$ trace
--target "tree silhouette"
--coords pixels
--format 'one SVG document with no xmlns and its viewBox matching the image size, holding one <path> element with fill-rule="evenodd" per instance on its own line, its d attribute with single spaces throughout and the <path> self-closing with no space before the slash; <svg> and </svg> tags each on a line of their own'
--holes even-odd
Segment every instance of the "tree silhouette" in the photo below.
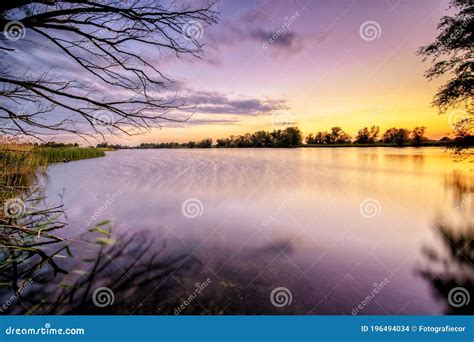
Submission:
<svg viewBox="0 0 474 342">
<path fill-rule="evenodd" d="M 348 134 L 343 131 L 341 127 L 336 126 L 331 128 L 330 132 L 325 131 L 321 132 L 317 132 L 314 137 L 311 133 L 306 140 L 307 144 L 351 144 L 351 138 Z"/>
<path fill-rule="evenodd" d="M 3 1 L 0 5 L 0 25 L 4 32 L 0 39 L 0 128 L 0 133 L 32 136 L 36 138 L 61 132 L 69 132 L 86 138 L 95 134 L 115 133 L 136 134 L 167 121 L 184 121 L 185 117 L 172 115 L 171 111 L 186 106 L 185 102 L 162 93 L 173 85 L 169 77 L 157 69 L 157 58 L 179 57 L 183 55 L 201 56 L 202 46 L 198 40 L 204 27 L 216 22 L 219 14 L 213 10 L 213 2 L 189 5 L 179 5 L 173 2 L 165 6 L 156 1 L 144 0 L 107 0 L 98 2 L 87 0 L 60 0 L 41 1 L 21 0 L 17 1 Z M 34 58 L 34 69 L 18 56 L 25 52 Z M 76 80 L 79 73 L 83 81 Z"/>
<path fill-rule="evenodd" d="M 416 126 L 411 133 L 412 142 L 414 146 L 419 146 L 423 143 L 422 142 L 426 140 L 426 137 L 424 136 L 426 128 L 427 127 L 421 126 Z"/>
<path fill-rule="evenodd" d="M 451 0 L 451 5 L 456 11 L 455 16 L 444 16 L 438 25 L 439 34 L 433 43 L 422 47 L 418 50 L 418 54 L 424 56 L 424 61 L 428 58 L 432 58 L 434 65 L 426 72 L 425 76 L 429 79 L 437 78 L 437 77 L 448 74 L 453 77 L 439 89 L 434 98 L 433 103 L 436 106 L 442 111 L 446 111 L 448 108 L 462 105 L 468 102 L 472 103 L 474 77 L 473 76 L 474 64 L 473 57 L 474 59 L 473 41 L 474 23 L 472 19 L 474 12 L 474 2 L 467 0 Z"/>
<path fill-rule="evenodd" d="M 473 19 L 474 11 L 474 2 L 469 0 L 451 0 L 451 7 L 457 12 L 452 16 L 444 16 L 438 25 L 439 33 L 434 42 L 419 49 L 417 53 L 426 59 L 430 58 L 434 64 L 424 75 L 430 80 L 443 76 L 450 76 L 449 80 L 439 88 L 434 97 L 432 104 L 438 108 L 442 114 L 450 108 L 456 108 L 461 107 L 466 109 L 464 114 L 462 113 L 453 124 L 457 137 L 450 146 L 456 154 L 462 155 L 463 150 L 470 148 L 472 141 L 471 132 L 474 126 L 473 91 L 474 78 L 473 74 L 474 68 L 474 23 Z"/>
<path fill-rule="evenodd" d="M 445 301 L 447 314 L 464 315 L 468 315 L 472 314 L 474 307 L 474 302 L 470 297 L 469 293 L 473 294 L 474 284 L 474 263 L 474 226 L 468 225 L 462 229 L 452 229 L 455 227 L 448 227 L 438 226 L 436 230 L 443 244 L 439 250 L 429 247 L 423 248 L 423 253 L 428 263 L 423 269 L 419 270 L 419 274 L 424 278 L 430 282 L 435 296 Z M 462 292 L 467 292 L 466 298 L 463 298 Z M 458 291 L 461 287 L 462 291 Z"/>
<path fill-rule="evenodd" d="M 359 130 L 355 140 L 356 143 L 365 144 L 372 144 L 376 142 L 377 141 L 377 137 L 380 131 L 379 127 L 377 126 L 372 126 L 369 131 L 369 128 L 365 127 L 363 129 Z"/>
<path fill-rule="evenodd" d="M 394 127 L 389 129 L 383 134 L 383 135 L 381 139 L 382 142 L 389 143 L 393 143 L 400 147 L 404 145 L 408 142 L 409 138 L 409 132 L 407 129 L 401 128 L 399 129 Z"/>
</svg>

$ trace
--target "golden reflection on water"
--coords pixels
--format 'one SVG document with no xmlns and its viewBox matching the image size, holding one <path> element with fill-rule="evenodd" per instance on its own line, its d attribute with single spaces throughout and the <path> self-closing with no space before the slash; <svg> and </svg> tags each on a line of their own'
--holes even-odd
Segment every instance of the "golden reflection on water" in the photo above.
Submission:
<svg viewBox="0 0 474 342">
<path fill-rule="evenodd" d="M 473 235 L 473 182 L 472 163 L 465 161 L 456 163 L 442 148 L 304 148 L 300 149 L 239 149 L 120 151 L 109 153 L 105 159 L 55 165 L 49 169 L 50 179 L 48 197 L 52 199 L 65 188 L 64 201 L 71 224 L 70 235 L 102 205 L 106 195 L 121 190 L 122 195 L 102 214 L 116 223 L 116 228 L 133 235 L 145 230 L 157 239 L 167 239 L 167 257 L 190 256 L 194 263 L 175 279 L 160 286 L 161 292 L 148 299 L 139 312 L 148 313 L 146 308 L 159 307 L 159 313 L 169 313 L 195 284 L 209 277 L 214 280 L 212 291 L 204 294 L 185 313 L 218 313 L 348 314 L 367 294 L 375 283 L 387 278 L 391 281 L 374 303 L 364 308 L 364 314 L 437 314 L 446 312 L 446 294 L 459 278 L 465 286 L 471 286 L 462 274 L 474 274 L 466 262 L 459 266 L 459 253 L 472 255 L 472 245 L 453 247 Z M 293 292 L 293 304 L 278 310 L 269 303 L 268 296 L 272 289 L 283 285 Z M 189 198 L 197 198 L 203 203 L 203 215 L 191 220 L 182 215 L 182 202 Z M 376 216 L 368 218 L 361 215 L 361 203 L 368 199 L 375 200 L 380 207 Z M 156 284 L 152 282 L 134 295 L 146 298 Z M 454 264 L 452 273 L 440 273 L 444 264 Z"/>
</svg>

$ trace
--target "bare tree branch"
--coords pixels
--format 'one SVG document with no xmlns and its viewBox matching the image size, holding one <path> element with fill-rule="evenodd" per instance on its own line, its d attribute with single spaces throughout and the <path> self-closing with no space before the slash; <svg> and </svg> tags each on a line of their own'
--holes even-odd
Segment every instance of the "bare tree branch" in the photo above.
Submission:
<svg viewBox="0 0 474 342">
<path fill-rule="evenodd" d="M 144 0 L 110 0 L 102 1 L 76 0 L 25 1 L 7 2 L 0 5 L 0 24 L 5 33 L 0 39 L 0 132 L 4 134 L 19 134 L 37 137 L 57 132 L 73 133 L 82 137 L 121 133 L 130 135 L 143 133 L 166 122 L 186 121 L 179 110 L 188 108 L 184 100 L 170 94 L 174 88 L 171 78 L 158 69 L 158 59 L 188 55 L 201 58 L 203 50 L 197 36 L 185 29 L 191 25 L 198 30 L 217 22 L 218 16 L 213 2 L 204 2 L 199 5 L 183 5 L 173 2 L 166 6 L 156 1 Z M 25 39 L 7 39 L 13 24 L 18 25 L 14 33 Z M 32 54 L 32 66 L 19 56 L 26 53 Z M 37 54 L 43 58 L 34 58 Z"/>
</svg>

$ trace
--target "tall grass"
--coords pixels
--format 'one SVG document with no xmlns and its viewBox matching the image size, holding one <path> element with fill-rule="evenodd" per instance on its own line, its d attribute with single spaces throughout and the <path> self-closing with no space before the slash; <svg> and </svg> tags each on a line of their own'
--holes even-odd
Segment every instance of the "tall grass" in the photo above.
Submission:
<svg viewBox="0 0 474 342">
<path fill-rule="evenodd" d="M 0 200 L 3 201 L 21 192 L 29 187 L 34 179 L 36 173 L 41 170 L 49 164 L 57 162 L 70 161 L 106 156 L 104 150 L 95 148 L 69 147 L 43 147 L 17 141 L 13 140 L 8 140 L 0 138 Z"/>
<path fill-rule="evenodd" d="M 34 154 L 43 160 L 47 164 L 64 161 L 71 161 L 92 158 L 100 157 L 105 156 L 104 150 L 96 148 L 67 147 L 62 148 L 52 147 L 40 147 L 34 151 Z"/>
<path fill-rule="evenodd" d="M 2 200 L 2 209 L 3 209 L 3 202 L 7 199 L 21 192 L 27 188 L 31 181 L 35 173 L 44 163 L 40 157 L 32 153 L 33 146 L 28 144 L 19 143 L 14 141 L 0 141 L 0 200 Z M 0 216 L 2 216 L 3 210 L 2 210 Z"/>
<path fill-rule="evenodd" d="M 34 184 L 35 178 L 48 164 L 61 161 L 67 161 L 104 156 L 104 151 L 92 148 L 35 146 L 29 143 L 4 138 L 0 136 L 0 200 L 2 205 L 0 212 L 0 293 L 4 291 L 16 293 L 26 279 L 33 279 L 34 272 L 48 265 L 53 268 L 53 274 L 65 273 L 53 258 L 68 246 L 58 246 L 64 239 L 60 237 L 53 235 L 53 231 L 63 228 L 67 225 L 62 219 L 64 215 L 62 203 L 52 207 L 44 203 L 44 195 L 42 189 Z M 52 246 L 56 250 L 49 250 Z"/>
</svg>

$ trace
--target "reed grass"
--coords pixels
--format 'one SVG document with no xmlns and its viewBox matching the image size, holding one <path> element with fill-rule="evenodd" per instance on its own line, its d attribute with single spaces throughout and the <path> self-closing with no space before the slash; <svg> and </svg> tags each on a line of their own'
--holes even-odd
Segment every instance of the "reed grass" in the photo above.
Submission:
<svg viewBox="0 0 474 342">
<path fill-rule="evenodd" d="M 73 161 L 77 160 L 93 158 L 105 156 L 104 150 L 96 148 L 69 147 L 62 148 L 53 147 L 40 147 L 34 151 L 34 154 L 42 160 L 46 164 L 64 161 Z"/>
<path fill-rule="evenodd" d="M 12 140 L 0 139 L 0 199 L 3 203 L 4 200 L 17 194 L 27 188 L 32 182 L 36 173 L 52 163 L 78 160 L 105 156 L 104 149 L 76 147 L 44 147 Z"/>
<path fill-rule="evenodd" d="M 0 298 L 3 293 L 17 293 L 24 281 L 33 279 L 37 271 L 47 266 L 53 270 L 53 274 L 68 273 L 55 262 L 55 256 L 66 250 L 70 256 L 69 246 L 61 243 L 65 240 L 53 232 L 65 227 L 63 204 L 52 206 L 45 203 L 43 190 L 34 184 L 36 179 L 45 170 L 47 165 L 56 162 L 68 161 L 105 156 L 104 150 L 93 148 L 84 148 L 72 146 L 36 146 L 30 143 L 10 139 L 0 136 L 0 201 L 1 205 L 0 212 Z"/>
</svg>

